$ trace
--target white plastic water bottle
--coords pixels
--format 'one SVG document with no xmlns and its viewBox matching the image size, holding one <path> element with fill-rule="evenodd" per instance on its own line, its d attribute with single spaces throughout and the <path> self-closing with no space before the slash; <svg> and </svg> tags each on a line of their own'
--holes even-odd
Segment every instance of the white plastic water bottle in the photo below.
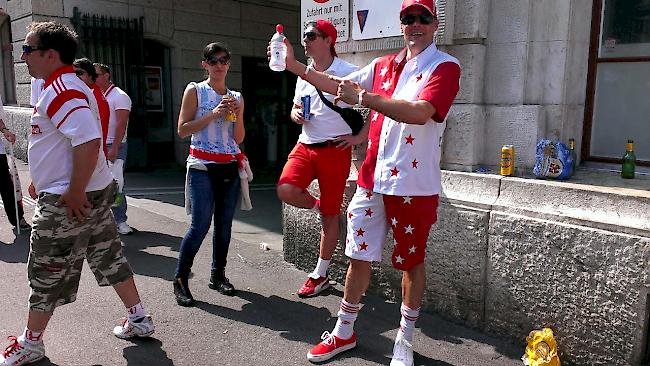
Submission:
<svg viewBox="0 0 650 366">
<path fill-rule="evenodd" d="M 285 36 L 283 34 L 283 25 L 279 23 L 276 27 L 276 32 L 271 39 L 270 44 L 270 51 L 271 53 L 269 62 L 269 66 L 271 70 L 276 71 L 284 71 L 286 67 L 286 53 L 287 51 L 286 46 L 284 43 Z"/>
</svg>

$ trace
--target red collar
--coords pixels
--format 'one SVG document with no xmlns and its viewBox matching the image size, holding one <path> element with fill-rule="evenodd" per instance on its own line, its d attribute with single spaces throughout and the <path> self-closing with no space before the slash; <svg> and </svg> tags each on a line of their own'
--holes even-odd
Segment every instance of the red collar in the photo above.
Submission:
<svg viewBox="0 0 650 366">
<path fill-rule="evenodd" d="M 52 73 L 47 79 L 44 84 L 43 89 L 47 88 L 54 80 L 63 74 L 68 73 L 75 73 L 74 69 L 72 65 L 66 65 L 59 68 Z"/>
<path fill-rule="evenodd" d="M 108 96 L 108 93 L 109 95 L 111 91 L 115 88 L 114 84 L 111 83 L 108 88 L 104 91 L 103 96 L 104 94 L 104 97 Z"/>
</svg>

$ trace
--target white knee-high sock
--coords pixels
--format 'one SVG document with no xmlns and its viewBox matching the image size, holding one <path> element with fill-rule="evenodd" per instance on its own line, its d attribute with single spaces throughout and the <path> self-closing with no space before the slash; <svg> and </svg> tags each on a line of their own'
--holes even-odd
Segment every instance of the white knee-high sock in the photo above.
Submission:
<svg viewBox="0 0 650 366">
<path fill-rule="evenodd" d="M 345 301 L 346 300 L 341 300 L 340 309 L 338 313 L 338 319 L 335 327 L 332 333 L 335 336 L 342 339 L 349 339 L 352 335 L 354 331 L 354 323 L 356 320 L 358 313 L 360 309 L 360 304 L 351 304 Z"/>
<path fill-rule="evenodd" d="M 415 322 L 418 320 L 420 308 L 416 309 L 411 309 L 402 302 L 400 310 L 401 314 L 400 329 L 397 336 L 401 333 L 404 339 L 412 343 L 413 338 L 413 334 L 415 327 Z"/>
</svg>

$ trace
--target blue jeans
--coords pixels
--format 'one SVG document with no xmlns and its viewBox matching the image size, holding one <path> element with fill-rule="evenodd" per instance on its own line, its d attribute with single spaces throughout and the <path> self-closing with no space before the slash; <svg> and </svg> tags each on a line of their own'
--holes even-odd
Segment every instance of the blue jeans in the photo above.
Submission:
<svg viewBox="0 0 650 366">
<path fill-rule="evenodd" d="M 117 224 L 127 221 L 127 214 L 126 216 L 127 208 L 127 200 L 125 195 L 124 199 L 120 205 L 112 208 L 113 215 Z M 128 147 L 127 142 L 122 142 L 119 147 L 117 159 L 120 159 L 124 161 L 124 166 L 126 163 L 127 153 Z M 111 149 L 112 144 L 107 144 L 107 151 Z"/>
<path fill-rule="evenodd" d="M 214 223 L 212 243 L 212 264 L 211 268 L 213 272 L 226 269 L 227 257 L 231 236 L 232 223 L 241 188 L 238 173 L 237 163 L 229 164 L 208 164 L 210 170 L 206 171 L 190 169 L 188 173 L 188 179 L 192 219 L 190 227 L 180 244 L 178 260 L 175 277 L 187 277 L 191 270 L 194 259 L 210 227 L 212 218 Z"/>
</svg>

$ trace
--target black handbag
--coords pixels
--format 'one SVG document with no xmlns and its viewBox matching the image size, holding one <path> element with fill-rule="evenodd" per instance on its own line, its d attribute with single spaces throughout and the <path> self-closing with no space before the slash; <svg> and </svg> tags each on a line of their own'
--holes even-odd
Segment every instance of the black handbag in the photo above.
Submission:
<svg viewBox="0 0 650 366">
<path fill-rule="evenodd" d="M 360 112 L 352 108 L 344 108 L 337 106 L 327 99 L 320 90 L 316 89 L 323 103 L 331 109 L 338 113 L 349 126 L 352 131 L 352 135 L 358 135 L 362 128 L 365 122 L 364 118 Z"/>
</svg>

